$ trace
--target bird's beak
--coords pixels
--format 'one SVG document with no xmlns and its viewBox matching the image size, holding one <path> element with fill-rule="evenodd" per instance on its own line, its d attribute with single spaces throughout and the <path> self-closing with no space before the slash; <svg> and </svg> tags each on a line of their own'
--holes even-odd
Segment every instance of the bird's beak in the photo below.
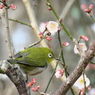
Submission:
<svg viewBox="0 0 95 95">
<path fill-rule="evenodd" d="M 55 60 L 60 61 L 60 59 L 56 58 L 54 58 Z"/>
</svg>

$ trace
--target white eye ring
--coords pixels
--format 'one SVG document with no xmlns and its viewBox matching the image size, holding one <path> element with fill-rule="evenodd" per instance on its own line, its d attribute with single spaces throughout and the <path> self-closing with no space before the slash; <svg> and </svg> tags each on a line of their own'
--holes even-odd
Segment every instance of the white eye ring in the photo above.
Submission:
<svg viewBox="0 0 95 95">
<path fill-rule="evenodd" d="M 49 58 L 52 58 L 53 56 L 50 52 L 48 55 Z"/>
</svg>

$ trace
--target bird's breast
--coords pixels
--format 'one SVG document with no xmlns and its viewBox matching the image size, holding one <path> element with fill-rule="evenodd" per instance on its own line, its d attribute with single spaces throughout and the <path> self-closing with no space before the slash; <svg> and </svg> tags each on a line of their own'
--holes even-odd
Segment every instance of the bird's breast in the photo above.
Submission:
<svg viewBox="0 0 95 95">
<path fill-rule="evenodd" d="M 30 75 L 34 75 L 38 74 L 42 72 L 47 68 L 45 67 L 38 67 L 30 71 L 28 71 L 26 72 Z"/>
</svg>

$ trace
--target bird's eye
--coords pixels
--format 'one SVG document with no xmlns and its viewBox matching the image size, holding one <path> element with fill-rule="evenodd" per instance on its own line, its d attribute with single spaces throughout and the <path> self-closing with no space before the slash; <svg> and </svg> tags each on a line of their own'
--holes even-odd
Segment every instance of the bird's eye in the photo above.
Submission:
<svg viewBox="0 0 95 95">
<path fill-rule="evenodd" d="M 50 52 L 48 55 L 49 58 L 52 58 L 53 56 Z"/>
</svg>

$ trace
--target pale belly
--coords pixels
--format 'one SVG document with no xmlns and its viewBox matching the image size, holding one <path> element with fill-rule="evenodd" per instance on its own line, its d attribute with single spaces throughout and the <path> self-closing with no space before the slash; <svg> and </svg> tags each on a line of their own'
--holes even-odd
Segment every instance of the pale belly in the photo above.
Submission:
<svg viewBox="0 0 95 95">
<path fill-rule="evenodd" d="M 39 68 L 36 68 L 32 70 L 27 72 L 29 75 L 34 75 L 38 74 L 42 72 L 47 68 L 45 67 L 41 68 L 37 67 Z"/>
</svg>

